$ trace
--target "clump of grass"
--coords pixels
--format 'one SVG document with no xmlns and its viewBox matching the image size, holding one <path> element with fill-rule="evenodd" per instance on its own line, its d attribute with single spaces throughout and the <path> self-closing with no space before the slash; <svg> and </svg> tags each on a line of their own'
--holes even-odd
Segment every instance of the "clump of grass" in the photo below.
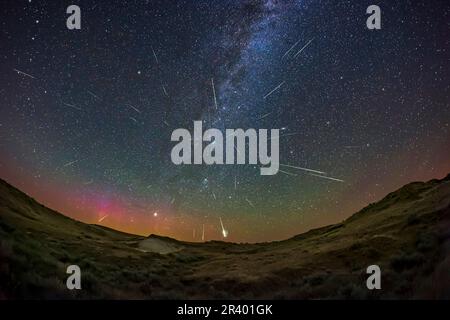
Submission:
<svg viewBox="0 0 450 320">
<path fill-rule="evenodd" d="M 416 241 L 416 245 L 417 249 L 421 252 L 428 252 L 433 250 L 437 248 L 439 243 L 438 242 L 438 238 L 433 233 L 429 233 L 423 232 L 424 233 L 420 233 Z"/>
<path fill-rule="evenodd" d="M 325 280 L 325 279 L 324 275 L 317 274 L 305 278 L 305 282 L 309 284 L 311 287 L 315 287 L 323 284 Z"/>
<path fill-rule="evenodd" d="M 409 253 L 402 252 L 402 253 L 392 258 L 391 262 L 391 266 L 395 271 L 400 272 L 421 266 L 424 262 L 424 257 L 422 254 L 418 253 Z"/>
<path fill-rule="evenodd" d="M 420 219 L 417 215 L 417 214 L 413 213 L 415 214 L 410 214 L 407 219 L 407 225 L 410 226 L 415 225 L 420 223 Z"/>
<path fill-rule="evenodd" d="M 369 290 L 366 288 L 364 288 L 353 283 L 348 283 L 350 284 L 345 285 L 339 289 L 338 294 L 338 299 L 355 300 L 365 300 L 369 298 L 370 294 Z"/>
<path fill-rule="evenodd" d="M 204 258 L 202 256 L 196 255 L 186 255 L 178 254 L 176 257 L 176 261 L 182 263 L 192 263 L 202 261 Z"/>
</svg>

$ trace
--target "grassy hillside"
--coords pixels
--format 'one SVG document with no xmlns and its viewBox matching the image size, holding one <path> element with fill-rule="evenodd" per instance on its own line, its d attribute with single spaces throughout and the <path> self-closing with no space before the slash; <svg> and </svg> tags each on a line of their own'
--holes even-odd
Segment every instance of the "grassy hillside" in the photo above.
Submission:
<svg viewBox="0 0 450 320">
<path fill-rule="evenodd" d="M 41 205 L 4 181 L 0 181 L 0 299 L 38 298 L 43 299 L 102 298 L 124 299 L 135 298 L 140 299 L 215 298 L 312 299 L 343 298 L 347 299 L 436 298 L 450 299 L 450 174 L 445 179 L 411 183 L 355 214 L 342 223 L 310 231 L 284 241 L 256 244 L 235 244 L 215 241 L 204 243 L 189 243 L 152 235 L 146 238 L 75 221 Z M 382 270 L 382 290 L 370 291 L 366 289 L 366 267 L 372 264 L 378 264 Z M 66 290 L 66 267 L 71 264 L 79 265 L 82 272 L 82 290 Z"/>
</svg>

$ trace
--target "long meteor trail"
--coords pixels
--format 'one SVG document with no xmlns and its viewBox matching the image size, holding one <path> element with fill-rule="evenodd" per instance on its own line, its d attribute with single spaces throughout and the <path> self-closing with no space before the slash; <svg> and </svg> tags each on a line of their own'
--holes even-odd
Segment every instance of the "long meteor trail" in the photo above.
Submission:
<svg viewBox="0 0 450 320">
<path fill-rule="evenodd" d="M 264 96 L 264 100 L 265 99 L 275 92 L 276 91 L 281 88 L 282 85 L 284 85 L 285 81 L 282 82 L 271 91 L 267 94 Z"/>
<path fill-rule="evenodd" d="M 279 172 L 281 172 L 287 175 L 294 176 L 299 176 L 296 174 L 292 173 L 279 169 Z"/>
<path fill-rule="evenodd" d="M 17 72 L 19 74 L 21 74 L 25 76 L 29 77 L 33 79 L 37 79 L 35 77 L 29 74 L 14 68 L 13 70 Z"/>
<path fill-rule="evenodd" d="M 286 51 L 284 55 L 281 57 L 284 58 L 287 54 L 288 56 L 289 52 L 293 50 L 297 45 L 300 41 L 299 39 L 294 45 L 290 47 L 290 49 Z"/>
<path fill-rule="evenodd" d="M 77 110 L 82 111 L 82 109 L 72 104 L 67 103 L 63 102 L 63 104 L 69 107 Z"/>
<path fill-rule="evenodd" d="M 311 169 L 300 167 L 289 165 L 283 164 L 279 164 L 279 166 L 287 167 L 305 171 L 309 173 L 308 174 L 312 176 L 321 178 L 334 181 L 341 182 L 345 182 L 344 180 L 327 176 L 325 175 L 326 173 L 325 172 Z M 281 170 L 280 168 L 279 171 L 285 174 L 290 175 L 296 176 L 296 174 L 295 174 Z"/>
<path fill-rule="evenodd" d="M 280 163 L 279 165 L 285 167 L 293 168 L 296 169 L 305 171 L 314 173 L 319 174 L 326 174 L 325 172 L 311 169 L 306 168 L 302 167 L 295 166 L 283 164 Z"/>
<path fill-rule="evenodd" d="M 278 136 L 275 136 L 269 139 L 271 140 L 284 137 L 296 135 L 301 134 L 298 132 L 292 132 L 294 133 L 289 133 Z"/>
<path fill-rule="evenodd" d="M 211 78 L 211 82 L 214 99 L 214 102 L 216 110 L 218 109 L 217 102 L 216 93 L 214 84 L 214 80 L 215 79 Z"/>
<path fill-rule="evenodd" d="M 152 48 L 153 55 L 157 64 L 159 64 L 159 62 L 155 51 L 152 45 L 151 49 Z"/>
<path fill-rule="evenodd" d="M 312 40 L 309 40 L 307 44 L 300 49 L 294 56 L 295 59 L 303 50 L 307 48 L 314 39 L 310 39 Z"/>
<path fill-rule="evenodd" d="M 102 217 L 98 220 L 98 222 L 102 222 L 104 219 L 108 217 L 108 215 L 106 215 Z"/>
<path fill-rule="evenodd" d="M 219 217 L 222 230 L 222 234 L 225 239 L 228 235 L 228 232 L 224 227 L 221 217 Z"/>
<path fill-rule="evenodd" d="M 322 175 L 314 174 L 310 173 L 309 175 L 321 178 L 330 180 L 340 182 L 346 182 L 343 180 L 335 178 Z"/>
</svg>

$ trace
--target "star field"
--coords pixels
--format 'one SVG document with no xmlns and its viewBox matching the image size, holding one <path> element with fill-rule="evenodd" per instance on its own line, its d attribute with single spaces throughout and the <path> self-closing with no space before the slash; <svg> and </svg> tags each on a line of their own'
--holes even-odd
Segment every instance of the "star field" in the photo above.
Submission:
<svg viewBox="0 0 450 320">
<path fill-rule="evenodd" d="M 31 1 L 6 1 L 1 5 L 0 88 L 0 176 L 46 205 L 81 221 L 100 224 L 133 233 L 146 234 L 155 233 L 198 242 L 204 225 L 206 240 L 222 239 L 220 218 L 229 232 L 229 241 L 268 241 L 286 238 L 312 228 L 339 221 L 408 182 L 441 177 L 450 172 L 450 24 L 450 10 L 447 1 L 313 1 L 309 0 L 185 1 Z M 261 176 L 257 165 L 174 165 L 170 159 L 172 131 L 178 128 L 193 129 L 193 120 L 202 120 L 204 128 L 280 129 L 280 154 L 281 172 L 273 176 Z M 382 15 L 382 30 L 368 30 L 366 8 L 372 4 L 380 5 Z M 75 3 L 81 7 L 81 30 L 67 30 L 66 7 Z M 326 172 L 328 179 L 292 167 L 299 167 Z"/>
</svg>

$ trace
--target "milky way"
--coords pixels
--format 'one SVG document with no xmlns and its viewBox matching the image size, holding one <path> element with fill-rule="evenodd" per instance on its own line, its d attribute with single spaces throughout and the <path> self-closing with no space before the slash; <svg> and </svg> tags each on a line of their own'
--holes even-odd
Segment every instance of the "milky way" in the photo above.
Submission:
<svg viewBox="0 0 450 320">
<path fill-rule="evenodd" d="M 223 239 L 222 222 L 231 241 L 265 241 L 285 238 L 312 228 L 340 221 L 359 209 L 410 181 L 441 177 L 450 171 L 450 74 L 449 1 L 377 1 L 382 13 L 382 30 L 368 30 L 366 25 L 368 1 L 128 1 L 81 1 L 82 30 L 68 30 L 66 9 L 72 2 L 31 0 L 2 2 L 0 61 L 0 176 L 46 205 L 77 219 L 140 234 L 158 233 L 186 240 L 200 241 L 204 229 L 205 240 Z M 261 176 L 257 165 L 174 165 L 170 159 L 172 131 L 178 128 L 192 129 L 194 120 L 202 120 L 205 128 L 280 129 L 280 172 L 274 176 Z"/>
</svg>

